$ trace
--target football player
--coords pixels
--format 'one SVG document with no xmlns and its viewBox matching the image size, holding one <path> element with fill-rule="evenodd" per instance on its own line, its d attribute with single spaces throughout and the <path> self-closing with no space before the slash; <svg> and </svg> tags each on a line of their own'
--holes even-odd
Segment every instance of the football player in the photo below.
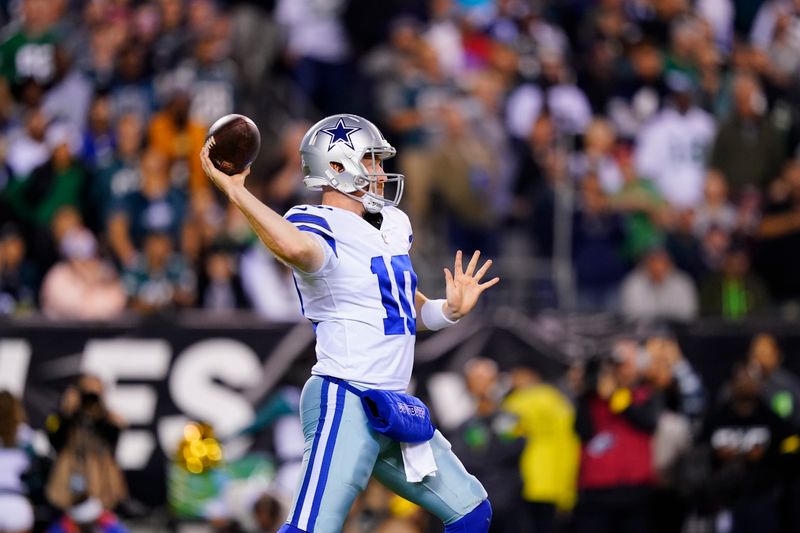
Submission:
<svg viewBox="0 0 800 533">
<path fill-rule="evenodd" d="M 497 277 L 481 283 L 491 264 L 491 259 L 478 268 L 480 252 L 475 252 L 464 269 L 461 251 L 457 252 L 452 272 L 445 267 L 446 299 L 427 299 L 417 288 L 417 278 L 408 254 L 414 236 L 408 218 L 397 206 L 402 195 L 404 175 L 384 172 L 382 162 L 396 153 L 374 124 L 360 116 L 345 114 L 327 117 L 310 128 L 300 143 L 305 187 L 322 191 L 322 204 L 294 206 L 283 217 L 263 204 L 244 187 L 249 170 L 230 177 L 214 167 L 208 156 L 208 144 L 201 153 L 202 166 L 211 180 L 242 211 L 269 251 L 292 268 L 303 312 L 315 328 L 317 361 L 302 393 L 300 409 L 305 438 L 303 469 L 291 511 L 281 532 L 340 532 L 354 500 L 372 475 L 397 494 L 427 509 L 443 521 L 446 532 L 487 532 L 491 519 L 491 507 L 481 483 L 466 471 L 438 429 L 423 448 L 393 440 L 371 428 L 358 394 L 367 390 L 405 392 L 411 378 L 416 330 L 436 330 L 452 325 L 473 309 L 482 292 L 500 281 Z"/>
</svg>

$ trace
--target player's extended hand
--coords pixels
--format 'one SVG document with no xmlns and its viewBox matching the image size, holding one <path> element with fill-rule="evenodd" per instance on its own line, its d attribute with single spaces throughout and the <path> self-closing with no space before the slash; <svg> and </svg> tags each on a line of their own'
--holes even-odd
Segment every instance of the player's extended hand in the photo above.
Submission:
<svg viewBox="0 0 800 533">
<path fill-rule="evenodd" d="M 230 190 L 232 186 L 243 187 L 246 178 L 250 172 L 249 166 L 241 173 L 229 176 L 214 166 L 209 156 L 209 151 L 210 143 L 213 143 L 213 137 L 211 137 L 204 145 L 201 151 L 200 156 L 201 165 L 205 173 L 218 188 L 227 195 L 230 195 Z"/>
<path fill-rule="evenodd" d="M 480 257 L 480 251 L 475 251 L 464 271 L 462 267 L 462 253 L 460 250 L 456 252 L 453 273 L 445 267 L 444 272 L 446 284 L 446 301 L 444 313 L 451 320 L 457 320 L 470 312 L 476 304 L 482 292 L 500 281 L 499 276 L 483 283 L 479 283 L 492 264 L 492 259 L 488 260 L 476 271 L 477 264 Z"/>
</svg>

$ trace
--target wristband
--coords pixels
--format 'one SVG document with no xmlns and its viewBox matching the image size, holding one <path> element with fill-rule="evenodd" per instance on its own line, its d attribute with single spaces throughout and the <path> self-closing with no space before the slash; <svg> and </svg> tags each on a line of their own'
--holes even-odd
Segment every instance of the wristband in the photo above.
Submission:
<svg viewBox="0 0 800 533">
<path fill-rule="evenodd" d="M 447 318 L 444 313 L 443 307 L 446 302 L 445 298 L 444 299 L 428 300 L 422 305 L 419 318 L 427 330 L 436 331 L 456 324 L 459 320 L 453 321 Z"/>
</svg>

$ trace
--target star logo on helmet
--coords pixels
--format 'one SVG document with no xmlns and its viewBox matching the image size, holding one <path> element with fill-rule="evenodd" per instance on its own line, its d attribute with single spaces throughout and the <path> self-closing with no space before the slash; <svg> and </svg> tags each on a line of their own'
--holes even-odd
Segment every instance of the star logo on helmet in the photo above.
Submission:
<svg viewBox="0 0 800 533">
<path fill-rule="evenodd" d="M 332 138 L 329 143 L 328 152 L 332 149 L 335 144 L 342 143 L 352 150 L 355 150 L 350 136 L 354 133 L 362 129 L 357 127 L 347 127 L 342 119 L 340 118 L 335 127 L 321 130 L 321 132 L 327 134 Z"/>
</svg>

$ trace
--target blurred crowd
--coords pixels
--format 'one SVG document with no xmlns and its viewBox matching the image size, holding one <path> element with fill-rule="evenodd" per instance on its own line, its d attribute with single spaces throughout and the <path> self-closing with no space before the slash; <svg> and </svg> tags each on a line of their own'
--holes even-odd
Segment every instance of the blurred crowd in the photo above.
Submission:
<svg viewBox="0 0 800 533">
<path fill-rule="evenodd" d="M 372 3 L 361 0 L 274 0 L 270 2 L 199 0 L 7 0 L 0 4 L 0 180 L 0 313 L 14 315 L 40 310 L 54 318 L 90 319 L 114 317 L 126 312 L 149 314 L 192 308 L 211 310 L 252 309 L 268 319 L 290 321 L 300 318 L 286 270 L 262 251 L 243 217 L 220 198 L 203 176 L 197 156 L 210 123 L 226 113 L 239 112 L 255 117 L 265 141 L 248 184 L 261 199 L 281 212 L 297 202 L 315 202 L 302 188 L 297 145 L 308 124 L 329 113 L 354 112 L 373 119 L 399 151 L 392 169 L 408 176 L 403 206 L 416 228 L 415 253 L 419 264 L 439 263 L 455 249 L 479 249 L 499 259 L 523 257 L 525 271 L 534 269 L 532 258 L 559 258 L 572 265 L 575 301 L 527 300 L 528 309 L 552 305 L 619 312 L 628 317 L 685 320 L 707 315 L 735 319 L 758 314 L 798 315 L 800 219 L 799 94 L 800 3 L 790 0 L 556 0 L 415 0 Z"/>
<path fill-rule="evenodd" d="M 522 364 L 500 368 L 492 358 L 470 360 L 464 367 L 465 381 L 476 405 L 475 413 L 457 429 L 447 432 L 454 449 L 467 467 L 486 485 L 495 512 L 491 532 L 528 531 L 539 533 L 738 533 L 762 531 L 781 533 L 800 529 L 800 379 L 782 366 L 782 353 L 773 335 L 757 334 L 721 389 L 712 393 L 669 334 L 658 333 L 644 338 L 616 338 L 606 350 L 570 369 L 561 379 L 549 384 L 536 370 Z"/>
</svg>

